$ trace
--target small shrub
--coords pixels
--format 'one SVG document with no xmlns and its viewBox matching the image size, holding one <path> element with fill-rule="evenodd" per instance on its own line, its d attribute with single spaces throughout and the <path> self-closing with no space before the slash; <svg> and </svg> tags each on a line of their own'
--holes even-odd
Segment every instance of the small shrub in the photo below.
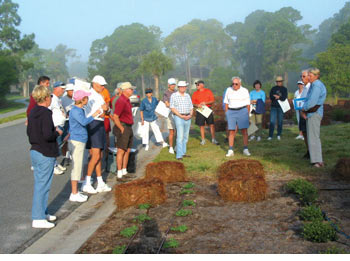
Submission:
<svg viewBox="0 0 350 261">
<path fill-rule="evenodd" d="M 147 209 L 151 208 L 151 204 L 141 204 L 137 207 L 140 209 Z"/>
<path fill-rule="evenodd" d="M 316 187 L 311 183 L 305 180 L 301 179 L 296 179 L 289 182 L 288 182 L 286 186 L 288 191 L 296 194 L 299 199 L 303 204 L 312 203 L 316 201 L 318 197 L 318 193 Z"/>
<path fill-rule="evenodd" d="M 310 223 L 308 223 L 304 224 L 303 230 L 302 234 L 304 238 L 310 241 L 319 243 L 324 242 L 333 241 L 337 239 L 337 235 L 335 230 L 328 221 L 324 223 L 316 220 Z"/>
<path fill-rule="evenodd" d="M 132 237 L 138 230 L 138 227 L 135 225 L 124 229 L 120 232 L 120 236 L 121 235 L 128 238 Z"/>
<path fill-rule="evenodd" d="M 334 109 L 331 113 L 331 116 L 332 120 L 339 121 L 344 121 L 345 116 L 346 112 L 346 110 L 339 108 Z"/>
<path fill-rule="evenodd" d="M 113 250 L 112 254 L 123 254 L 125 250 L 126 246 L 124 245 L 120 246 L 118 246 Z"/>
<path fill-rule="evenodd" d="M 183 203 L 183 207 L 191 206 L 195 207 L 196 205 L 196 203 L 192 200 L 184 200 Z"/>
<path fill-rule="evenodd" d="M 171 238 L 165 242 L 163 246 L 163 248 L 175 248 L 179 246 L 179 244 L 177 240 L 173 238 Z"/>
<path fill-rule="evenodd" d="M 311 205 L 303 208 L 302 209 L 299 214 L 300 218 L 306 221 L 312 221 L 316 220 L 323 221 L 324 219 L 324 217 L 322 211 L 319 206 Z"/>
<path fill-rule="evenodd" d="M 188 229 L 186 225 L 182 225 L 175 227 L 171 227 L 171 229 L 169 230 L 177 232 L 182 232 L 182 233 L 187 231 Z"/>
<path fill-rule="evenodd" d="M 186 186 L 185 184 L 183 188 L 186 189 L 190 189 L 196 186 L 195 185 L 195 184 L 191 182 L 187 183 Z"/>
<path fill-rule="evenodd" d="M 327 248 L 325 251 L 320 251 L 320 254 L 349 254 L 350 252 L 347 251 L 341 248 L 338 248 L 334 246 L 332 247 Z"/>
<path fill-rule="evenodd" d="M 151 220 L 151 216 L 150 218 L 147 214 L 143 214 L 139 215 L 133 220 L 138 222 L 141 223 L 142 223 L 147 220 Z"/>
<path fill-rule="evenodd" d="M 191 214 L 192 214 L 192 210 L 180 209 L 181 210 L 177 211 L 175 215 L 178 216 L 185 217 L 183 216 L 187 216 Z"/>
<path fill-rule="evenodd" d="M 180 193 L 181 195 L 184 194 L 191 194 L 195 193 L 194 190 L 182 189 Z"/>
</svg>

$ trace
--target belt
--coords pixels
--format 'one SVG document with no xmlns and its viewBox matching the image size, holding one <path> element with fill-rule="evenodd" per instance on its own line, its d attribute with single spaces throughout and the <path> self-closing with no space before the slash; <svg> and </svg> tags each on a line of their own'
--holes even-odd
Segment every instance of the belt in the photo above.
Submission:
<svg viewBox="0 0 350 261">
<path fill-rule="evenodd" d="M 244 107 L 234 108 L 227 108 L 230 110 L 240 110 L 244 108 L 246 108 L 246 106 L 242 106 Z"/>
<path fill-rule="evenodd" d="M 121 122 L 121 124 L 126 126 L 131 127 L 132 125 L 133 124 L 128 124 L 124 122 Z"/>
<path fill-rule="evenodd" d="M 186 116 L 190 115 L 190 113 L 186 114 L 181 114 L 180 112 L 180 115 Z"/>
</svg>

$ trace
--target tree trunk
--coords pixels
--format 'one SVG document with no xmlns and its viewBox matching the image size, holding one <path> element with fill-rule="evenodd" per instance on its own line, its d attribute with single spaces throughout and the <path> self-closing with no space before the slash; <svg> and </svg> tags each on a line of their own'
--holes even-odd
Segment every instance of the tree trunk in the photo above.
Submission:
<svg viewBox="0 0 350 261">
<path fill-rule="evenodd" d="M 285 87 L 289 86 L 288 85 L 288 72 L 286 72 L 284 73 L 284 77 Z"/>
<path fill-rule="evenodd" d="M 188 79 L 187 81 L 189 85 L 188 86 L 190 95 L 192 92 L 192 88 L 191 90 L 192 86 L 191 87 L 192 83 L 191 71 L 189 58 L 187 58 L 187 65 L 188 75 Z"/>
<path fill-rule="evenodd" d="M 141 77 L 141 83 L 142 91 L 142 95 L 139 95 L 144 98 L 145 96 L 145 84 L 144 79 L 144 75 L 142 72 Z"/>
<path fill-rule="evenodd" d="M 158 75 L 154 75 L 155 87 L 155 96 L 158 100 L 159 98 L 159 77 Z"/>
<path fill-rule="evenodd" d="M 27 80 L 24 80 L 22 88 L 23 88 L 23 97 L 27 98 L 29 95 L 29 84 Z"/>
</svg>

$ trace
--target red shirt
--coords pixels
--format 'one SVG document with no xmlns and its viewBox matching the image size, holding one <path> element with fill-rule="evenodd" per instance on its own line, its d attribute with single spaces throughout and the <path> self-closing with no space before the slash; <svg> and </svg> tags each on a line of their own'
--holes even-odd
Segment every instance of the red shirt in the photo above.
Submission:
<svg viewBox="0 0 350 261">
<path fill-rule="evenodd" d="M 29 104 L 27 108 L 26 115 L 27 113 L 27 119 L 28 117 L 30 112 L 35 106 L 37 104 L 31 94 L 30 96 L 30 100 Z"/>
<path fill-rule="evenodd" d="M 214 97 L 214 96 L 211 90 L 206 88 L 203 88 L 200 92 L 200 90 L 195 91 L 192 96 L 192 103 L 197 105 L 201 103 L 202 102 L 212 102 L 215 100 Z M 211 107 L 212 105 L 213 104 L 209 104 L 205 106 Z"/>
<path fill-rule="evenodd" d="M 121 122 L 132 125 L 133 123 L 132 106 L 129 99 L 123 93 L 116 102 L 114 114 L 118 115 Z"/>
</svg>

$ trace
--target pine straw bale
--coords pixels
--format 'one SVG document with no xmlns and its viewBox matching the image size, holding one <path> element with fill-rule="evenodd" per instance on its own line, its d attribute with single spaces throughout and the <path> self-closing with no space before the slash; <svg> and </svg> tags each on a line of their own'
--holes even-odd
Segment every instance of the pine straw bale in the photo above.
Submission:
<svg viewBox="0 0 350 261">
<path fill-rule="evenodd" d="M 229 161 L 221 165 L 219 169 L 218 188 L 218 192 L 221 197 L 227 201 L 240 202 L 252 202 L 264 200 L 266 198 L 267 190 L 267 184 L 265 180 L 265 176 L 264 172 L 263 167 L 260 162 L 253 160 L 235 160 Z"/>
<path fill-rule="evenodd" d="M 158 205 L 166 201 L 167 197 L 164 183 L 160 179 L 154 178 L 147 179 L 141 179 L 122 184 L 115 185 L 115 203 L 119 209 L 123 209 L 132 206 L 136 206 L 147 203 L 153 206 Z"/>
<path fill-rule="evenodd" d="M 182 182 L 188 181 L 186 174 L 185 168 L 183 163 L 171 161 L 163 161 L 161 162 L 153 163 L 149 163 L 146 167 L 146 173 L 145 177 L 146 179 L 153 178 L 157 178 L 161 180 L 165 183 Z"/>
<path fill-rule="evenodd" d="M 341 179 L 346 181 L 350 181 L 350 158 L 342 158 L 340 159 L 339 159 L 335 167 L 333 174 L 337 177 Z"/>
</svg>

